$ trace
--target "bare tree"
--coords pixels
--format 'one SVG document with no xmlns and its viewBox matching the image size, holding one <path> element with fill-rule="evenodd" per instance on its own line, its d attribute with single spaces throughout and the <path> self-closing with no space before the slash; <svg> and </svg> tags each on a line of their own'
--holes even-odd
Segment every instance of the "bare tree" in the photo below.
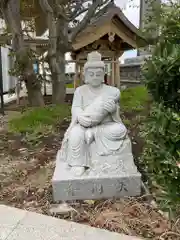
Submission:
<svg viewBox="0 0 180 240">
<path fill-rule="evenodd" d="M 19 0 L 1 0 L 0 3 L 0 8 L 2 16 L 5 21 L 6 25 L 10 32 L 12 36 L 12 47 L 15 57 L 15 62 L 16 70 L 18 71 L 18 75 L 23 79 L 26 85 L 27 90 L 28 94 L 28 99 L 31 106 L 43 106 L 44 104 L 43 97 L 41 91 L 41 85 L 36 76 L 33 69 L 33 54 L 31 49 L 25 45 L 24 37 L 21 24 L 20 5 L 21 1 Z"/>
<path fill-rule="evenodd" d="M 65 53 L 72 50 L 72 42 L 76 37 L 78 33 L 86 27 L 90 20 L 99 10 L 103 11 L 103 7 L 107 6 L 107 4 L 112 3 L 112 0 L 62 0 L 39 0 L 40 5 L 43 10 L 47 15 L 47 21 L 49 32 L 49 47 L 48 51 L 49 63 L 52 75 L 53 102 L 54 103 L 58 103 L 64 101 L 65 95 Z"/>
</svg>

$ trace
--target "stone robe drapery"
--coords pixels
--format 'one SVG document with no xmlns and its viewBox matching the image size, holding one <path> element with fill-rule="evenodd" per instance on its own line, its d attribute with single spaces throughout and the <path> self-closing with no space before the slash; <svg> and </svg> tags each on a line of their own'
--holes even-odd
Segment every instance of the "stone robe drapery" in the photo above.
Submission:
<svg viewBox="0 0 180 240">
<path fill-rule="evenodd" d="M 59 155 L 61 160 L 66 161 L 71 165 L 78 166 L 78 165 L 88 167 L 90 166 L 90 160 L 92 156 L 92 146 L 90 146 L 83 140 L 79 149 L 72 149 L 70 135 L 72 138 L 72 133 L 80 132 L 85 133 L 88 129 L 92 132 L 94 136 L 94 140 L 91 145 L 95 145 L 95 149 L 98 155 L 110 155 L 115 153 L 121 148 L 123 141 L 127 135 L 127 131 L 121 120 L 119 113 L 119 104 L 118 100 L 120 97 L 120 92 L 117 88 L 105 85 L 102 85 L 102 88 L 98 91 L 92 92 L 88 85 L 83 85 L 75 90 L 72 107 L 72 117 L 70 125 L 65 134 L 64 137 Z M 93 125 L 89 128 L 85 128 L 80 125 L 78 121 L 78 117 L 83 114 L 92 118 Z M 109 100 L 114 100 L 115 108 L 110 105 L 110 109 L 106 108 L 106 104 L 107 104 Z"/>
</svg>

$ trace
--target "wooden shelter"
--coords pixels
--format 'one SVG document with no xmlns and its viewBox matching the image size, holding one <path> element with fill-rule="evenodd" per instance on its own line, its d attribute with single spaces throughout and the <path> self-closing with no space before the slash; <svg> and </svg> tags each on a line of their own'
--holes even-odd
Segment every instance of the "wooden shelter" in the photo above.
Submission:
<svg viewBox="0 0 180 240">
<path fill-rule="evenodd" d="M 75 40 L 73 43 L 73 51 L 71 55 L 76 64 L 75 83 L 76 88 L 78 80 L 80 74 L 80 80 L 82 85 L 83 81 L 82 71 L 85 60 L 86 61 L 88 53 L 95 50 L 101 53 L 102 57 L 105 62 L 110 64 L 111 73 L 110 74 L 110 84 L 119 87 L 120 85 L 120 68 L 119 59 L 126 50 L 135 49 L 142 45 L 146 45 L 145 41 L 142 37 L 139 30 L 127 19 L 120 8 L 113 4 L 107 7 L 105 11 L 99 13 L 96 17 L 92 18 L 88 26 L 82 31 L 77 35 Z"/>
</svg>

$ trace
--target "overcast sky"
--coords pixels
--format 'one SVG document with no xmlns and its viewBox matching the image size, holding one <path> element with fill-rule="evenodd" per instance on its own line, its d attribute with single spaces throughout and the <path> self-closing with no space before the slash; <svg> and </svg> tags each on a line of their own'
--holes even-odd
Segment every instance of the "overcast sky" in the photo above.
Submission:
<svg viewBox="0 0 180 240">
<path fill-rule="evenodd" d="M 139 27 L 139 10 L 140 0 L 115 0 L 116 5 L 117 5 L 122 8 L 123 8 L 123 11 L 127 18 L 137 27 Z M 137 55 L 137 51 L 135 50 L 131 50 L 133 51 L 129 51 L 125 52 L 121 58 L 121 60 L 126 59 L 124 58 L 135 57 Z"/>
<path fill-rule="evenodd" d="M 116 5 L 123 9 L 123 11 L 127 18 L 137 27 L 139 26 L 139 8 L 140 0 L 115 0 Z"/>
</svg>

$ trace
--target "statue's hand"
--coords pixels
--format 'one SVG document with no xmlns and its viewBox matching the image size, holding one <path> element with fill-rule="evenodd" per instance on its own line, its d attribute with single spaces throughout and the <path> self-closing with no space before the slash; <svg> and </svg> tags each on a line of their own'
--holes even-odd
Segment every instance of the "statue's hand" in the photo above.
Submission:
<svg viewBox="0 0 180 240">
<path fill-rule="evenodd" d="M 104 108 L 110 113 L 111 113 L 115 112 L 117 108 L 116 104 L 114 100 L 109 100 L 104 103 Z"/>
<path fill-rule="evenodd" d="M 79 122 L 81 126 L 86 127 L 91 127 L 92 123 L 90 118 L 89 117 L 80 115 L 78 118 L 78 122 Z"/>
</svg>

